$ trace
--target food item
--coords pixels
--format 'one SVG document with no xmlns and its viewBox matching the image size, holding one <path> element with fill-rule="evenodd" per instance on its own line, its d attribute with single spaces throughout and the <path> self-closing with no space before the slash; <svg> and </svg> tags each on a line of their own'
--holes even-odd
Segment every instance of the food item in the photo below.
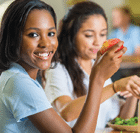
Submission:
<svg viewBox="0 0 140 133">
<path fill-rule="evenodd" d="M 111 124 L 122 125 L 129 125 L 127 126 L 132 125 L 136 125 L 134 126 L 138 125 L 138 117 L 134 117 L 129 119 L 123 119 L 118 117 L 111 121 Z"/>
<path fill-rule="evenodd" d="M 103 45 L 100 50 L 100 53 L 103 54 L 107 51 L 113 46 L 119 42 L 120 40 L 121 42 L 121 40 L 117 38 L 113 38 L 113 39 L 106 40 L 103 44 Z M 123 45 L 116 51 L 116 52 L 122 49 L 123 47 Z"/>
</svg>

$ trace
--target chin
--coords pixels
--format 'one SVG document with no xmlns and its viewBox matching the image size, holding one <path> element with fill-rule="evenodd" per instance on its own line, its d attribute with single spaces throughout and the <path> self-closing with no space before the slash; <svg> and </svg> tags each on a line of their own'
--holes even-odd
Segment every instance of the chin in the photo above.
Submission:
<svg viewBox="0 0 140 133">
<path fill-rule="evenodd" d="M 40 66 L 39 65 L 40 70 L 45 70 L 50 68 L 51 63 L 46 63 L 44 64 Z"/>
<path fill-rule="evenodd" d="M 97 57 L 97 55 L 93 55 L 92 58 L 92 59 L 96 59 Z"/>
</svg>

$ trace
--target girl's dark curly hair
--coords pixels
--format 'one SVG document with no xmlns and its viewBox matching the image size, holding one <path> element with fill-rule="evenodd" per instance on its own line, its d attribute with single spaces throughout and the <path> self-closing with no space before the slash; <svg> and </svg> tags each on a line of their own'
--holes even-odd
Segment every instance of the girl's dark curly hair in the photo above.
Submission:
<svg viewBox="0 0 140 133">
<path fill-rule="evenodd" d="M 58 38 L 59 44 L 57 52 L 61 61 L 61 62 L 66 68 L 72 80 L 74 88 L 74 91 L 75 93 L 78 97 L 83 95 L 86 94 L 85 89 L 85 87 L 83 83 L 84 74 L 76 60 L 77 56 L 78 58 L 78 52 L 75 43 L 75 38 L 77 33 L 81 26 L 91 15 L 95 15 L 98 14 L 103 16 L 107 23 L 107 19 L 104 11 L 102 7 L 95 3 L 94 2 L 86 1 L 87 2 L 82 2 L 77 4 L 72 7 L 66 15 L 61 22 L 61 29 L 59 29 L 59 33 Z"/>
</svg>

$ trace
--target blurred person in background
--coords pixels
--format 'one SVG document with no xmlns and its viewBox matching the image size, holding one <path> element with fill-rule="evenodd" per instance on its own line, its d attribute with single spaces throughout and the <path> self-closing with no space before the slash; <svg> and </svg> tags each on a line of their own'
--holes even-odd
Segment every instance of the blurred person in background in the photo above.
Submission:
<svg viewBox="0 0 140 133">
<path fill-rule="evenodd" d="M 127 50 L 123 57 L 124 60 L 127 59 L 131 62 L 131 58 L 130 56 L 139 56 L 140 54 L 140 27 L 135 25 L 131 23 L 131 19 L 132 15 L 131 10 L 128 6 L 121 6 L 119 7 L 115 7 L 112 11 L 112 18 L 113 30 L 109 33 L 108 38 L 109 39 L 114 38 L 118 38 L 123 41 L 124 41 L 124 46 L 128 47 L 127 48 Z M 139 73 L 140 69 L 138 68 L 131 68 L 127 69 L 120 69 L 110 78 L 114 81 L 115 81 L 122 78 L 133 75 L 138 75 L 139 77 Z M 133 58 L 135 58 L 136 57 L 131 57 Z"/>
<path fill-rule="evenodd" d="M 140 27 L 135 25 L 131 24 L 131 13 L 130 8 L 126 7 L 128 6 L 123 6 L 121 7 L 117 7 L 112 10 L 112 20 L 113 28 L 114 28 L 110 33 L 108 37 L 108 39 L 114 38 L 118 38 L 123 41 L 124 41 L 124 46 L 128 47 L 127 48 L 127 50 L 125 54 L 126 55 L 140 55 Z"/>
</svg>

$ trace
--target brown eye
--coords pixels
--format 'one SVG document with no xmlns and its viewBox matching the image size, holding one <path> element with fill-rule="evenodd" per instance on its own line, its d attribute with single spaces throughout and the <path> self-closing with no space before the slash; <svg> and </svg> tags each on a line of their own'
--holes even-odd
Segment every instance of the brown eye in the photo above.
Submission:
<svg viewBox="0 0 140 133">
<path fill-rule="evenodd" d="M 55 34 L 55 32 L 50 32 L 49 31 L 48 36 L 53 37 Z"/>
<path fill-rule="evenodd" d="M 85 37 L 93 37 L 93 35 L 85 35 Z"/>
<path fill-rule="evenodd" d="M 38 34 L 36 33 L 31 33 L 27 35 L 30 37 L 34 37 L 32 38 L 37 37 L 38 37 Z"/>
<path fill-rule="evenodd" d="M 107 36 L 107 34 L 101 34 L 102 37 Z"/>
</svg>

